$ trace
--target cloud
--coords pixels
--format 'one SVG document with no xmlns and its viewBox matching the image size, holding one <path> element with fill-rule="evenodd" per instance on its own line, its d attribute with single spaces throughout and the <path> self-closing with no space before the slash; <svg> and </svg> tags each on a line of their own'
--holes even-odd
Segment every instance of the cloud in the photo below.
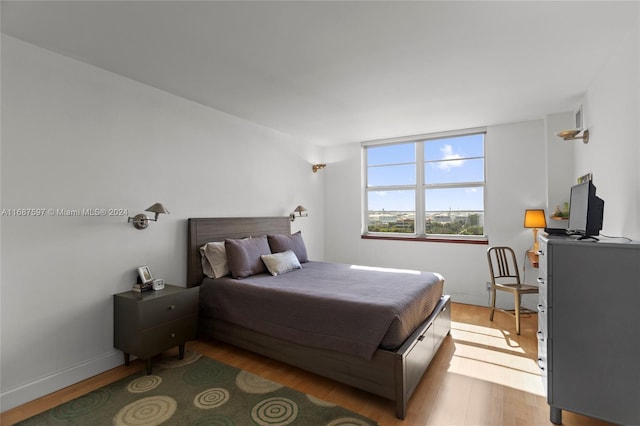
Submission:
<svg viewBox="0 0 640 426">
<path fill-rule="evenodd" d="M 453 149 L 451 145 L 445 144 L 440 150 L 443 154 L 442 160 L 448 160 L 438 163 L 437 168 L 443 170 L 448 171 L 452 168 L 456 167 L 460 167 L 464 165 L 465 160 L 460 160 L 461 156 L 459 154 L 453 153 Z"/>
</svg>

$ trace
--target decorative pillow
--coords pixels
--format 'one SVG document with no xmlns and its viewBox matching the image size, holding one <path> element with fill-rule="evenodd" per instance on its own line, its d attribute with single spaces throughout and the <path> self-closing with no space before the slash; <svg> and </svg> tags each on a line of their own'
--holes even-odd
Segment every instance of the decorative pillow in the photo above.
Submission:
<svg viewBox="0 0 640 426">
<path fill-rule="evenodd" d="M 227 262 L 227 257 L 224 242 L 210 242 L 200 247 L 200 249 L 203 271 L 205 275 L 211 278 L 219 278 L 223 276 L 229 275 L 229 270 Z"/>
<path fill-rule="evenodd" d="M 262 261 L 260 255 L 272 254 L 266 236 L 245 239 L 225 239 L 225 246 L 227 257 L 227 261 L 230 272 L 233 277 L 239 279 L 260 273 L 267 272 L 265 265 Z"/>
<path fill-rule="evenodd" d="M 295 253 L 300 263 L 308 262 L 308 257 L 305 245 L 300 231 L 290 235 L 282 234 L 272 234 L 268 235 L 268 241 L 272 253 L 285 252 L 283 251 L 291 250 Z"/>
<path fill-rule="evenodd" d="M 261 257 L 269 272 L 274 276 L 280 275 L 297 269 L 302 269 L 297 257 L 293 251 L 287 249 L 287 251 L 266 255 L 262 255 Z"/>
</svg>

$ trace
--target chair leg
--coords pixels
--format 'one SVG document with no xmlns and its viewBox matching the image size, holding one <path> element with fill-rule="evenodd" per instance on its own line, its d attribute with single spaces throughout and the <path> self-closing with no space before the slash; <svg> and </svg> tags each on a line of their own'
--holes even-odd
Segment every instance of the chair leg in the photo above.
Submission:
<svg viewBox="0 0 640 426">
<path fill-rule="evenodd" d="M 521 302 L 520 298 L 520 294 L 516 292 L 515 295 L 515 311 L 516 327 L 516 331 L 517 335 L 520 335 L 520 302 Z"/>
<path fill-rule="evenodd" d="M 491 304 L 490 321 L 493 321 L 495 309 L 496 295 L 496 290 L 494 286 L 492 286 L 491 289 Z"/>
</svg>

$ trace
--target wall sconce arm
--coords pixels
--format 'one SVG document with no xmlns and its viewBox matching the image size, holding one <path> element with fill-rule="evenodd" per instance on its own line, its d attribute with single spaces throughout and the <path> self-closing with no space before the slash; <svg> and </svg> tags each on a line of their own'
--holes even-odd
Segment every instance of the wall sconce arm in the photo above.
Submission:
<svg viewBox="0 0 640 426">
<path fill-rule="evenodd" d="M 556 135 L 566 141 L 582 139 L 586 145 L 589 141 L 589 131 L 590 130 L 586 129 L 582 132 L 582 136 L 578 136 L 581 130 L 567 130 L 561 131 Z"/>
<path fill-rule="evenodd" d="M 132 223 L 135 228 L 140 230 L 145 229 L 148 227 L 150 221 L 157 221 L 160 214 L 169 214 L 169 211 L 160 203 L 156 203 L 151 206 L 145 210 L 154 213 L 155 215 L 152 219 L 143 213 L 141 213 L 133 217 L 128 217 L 128 223 Z"/>
<path fill-rule="evenodd" d="M 327 164 L 320 163 L 312 165 L 312 169 L 313 173 L 317 173 L 318 170 L 323 169 L 327 166 L 325 165 Z"/>
</svg>

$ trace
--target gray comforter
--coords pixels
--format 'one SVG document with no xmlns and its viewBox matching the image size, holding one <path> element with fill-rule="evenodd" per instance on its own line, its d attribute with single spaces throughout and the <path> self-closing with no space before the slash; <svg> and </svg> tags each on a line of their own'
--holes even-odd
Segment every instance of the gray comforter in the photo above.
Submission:
<svg viewBox="0 0 640 426">
<path fill-rule="evenodd" d="M 443 293 L 444 278 L 438 273 L 375 269 L 323 262 L 309 262 L 302 264 L 302 269 L 275 276 L 261 274 L 238 280 L 227 277 L 203 280 L 200 291 L 200 315 L 220 319 L 262 333 L 308 346 L 342 352 L 370 359 L 378 347 L 393 349 L 399 346 L 431 313 Z"/>
</svg>

